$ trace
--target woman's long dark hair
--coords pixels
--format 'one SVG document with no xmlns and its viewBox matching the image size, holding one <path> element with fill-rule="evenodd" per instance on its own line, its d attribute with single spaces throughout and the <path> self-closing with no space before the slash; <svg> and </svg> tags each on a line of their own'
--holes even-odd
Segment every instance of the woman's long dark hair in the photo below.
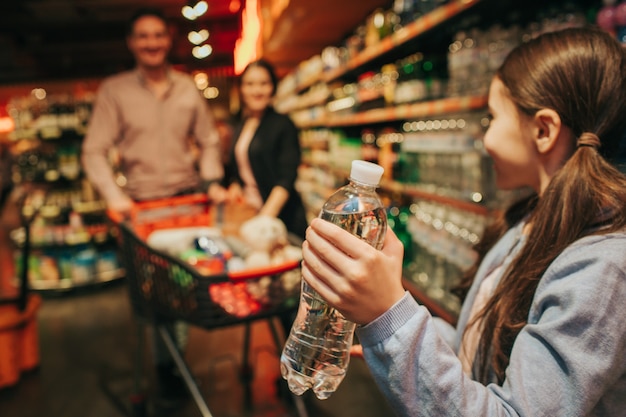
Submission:
<svg viewBox="0 0 626 417">
<path fill-rule="evenodd" d="M 548 108 L 557 112 L 563 124 L 573 131 L 572 155 L 562 165 L 540 197 L 532 195 L 506 212 L 485 235 L 478 254 L 483 255 L 510 226 L 527 215 L 531 226 L 525 245 L 506 271 L 493 295 L 478 316 L 484 323 L 477 356 L 480 372 L 476 377 L 484 383 L 492 382 L 494 374 L 499 384 L 503 382 L 514 342 L 518 334 L 526 324 L 530 306 L 540 279 L 552 261 L 568 246 L 578 239 L 591 233 L 608 233 L 626 227 L 626 177 L 609 162 L 618 151 L 626 126 L 626 53 L 615 39 L 597 28 L 575 28 L 544 34 L 514 49 L 499 69 L 496 75 L 504 84 L 510 97 L 522 113 L 533 116 L 538 110 Z M 593 229 L 600 223 L 606 227 Z M 595 280 L 603 277 L 588 277 Z"/>
</svg>

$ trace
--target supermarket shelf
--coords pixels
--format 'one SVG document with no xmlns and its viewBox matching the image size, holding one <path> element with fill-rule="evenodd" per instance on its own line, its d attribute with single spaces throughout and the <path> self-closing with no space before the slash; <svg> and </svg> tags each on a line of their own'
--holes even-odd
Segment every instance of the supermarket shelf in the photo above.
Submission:
<svg viewBox="0 0 626 417">
<path fill-rule="evenodd" d="M 377 44 L 366 48 L 349 61 L 343 66 L 327 72 L 323 76 L 324 81 L 330 82 L 339 78 L 348 72 L 356 69 L 414 39 L 437 26 L 444 23 L 453 17 L 466 10 L 471 8 L 482 0 L 453 0 L 453 1 L 438 8 L 411 23 L 383 39 Z M 307 80 L 311 85 L 313 81 Z"/>
<path fill-rule="evenodd" d="M 99 230 L 84 236 L 80 236 L 71 239 L 67 238 L 61 242 L 58 241 L 41 243 L 37 242 L 30 242 L 29 250 L 56 249 L 81 247 L 87 245 L 96 245 L 96 246 L 115 242 L 114 236 L 112 236 L 108 230 Z M 17 249 L 24 249 L 25 233 L 25 227 L 21 227 L 10 232 L 10 237 L 13 244 Z"/>
<path fill-rule="evenodd" d="M 443 204 L 464 211 L 487 216 L 492 214 L 490 209 L 480 204 L 448 196 L 421 190 L 414 185 L 408 184 L 404 184 L 394 181 L 382 180 L 380 187 L 381 189 L 391 192 L 400 193 L 415 198 L 427 200 Z"/>
<path fill-rule="evenodd" d="M 298 128 L 355 126 L 420 118 L 436 115 L 475 110 L 486 108 L 488 99 L 485 95 L 473 96 L 453 97 L 401 105 L 390 107 L 380 108 L 356 113 L 336 115 L 329 115 L 308 121 L 298 123 Z"/>
<path fill-rule="evenodd" d="M 323 73 L 312 75 L 300 82 L 292 93 L 298 94 L 306 90 L 318 82 L 327 80 L 325 76 L 324 78 Z"/>
<path fill-rule="evenodd" d="M 343 65 L 337 68 L 310 75 L 306 78 L 300 81 L 289 94 L 298 94 L 306 90 L 318 82 L 322 81 L 328 83 L 336 80 L 342 77 L 348 73 L 368 64 L 374 60 L 419 37 L 428 31 L 446 22 L 450 19 L 464 11 L 469 9 L 484 0 L 454 0 L 449 3 L 439 7 L 381 40 L 379 43 L 365 48 Z M 282 97 L 288 93 L 282 93 Z"/>
<path fill-rule="evenodd" d="M 78 283 L 74 282 L 70 279 L 65 278 L 58 281 L 29 281 L 29 290 L 44 292 L 60 292 L 64 293 L 69 291 L 87 288 L 91 288 L 107 284 L 125 277 L 125 270 L 121 268 L 118 269 L 104 272 L 97 274 L 89 281 Z"/>
</svg>

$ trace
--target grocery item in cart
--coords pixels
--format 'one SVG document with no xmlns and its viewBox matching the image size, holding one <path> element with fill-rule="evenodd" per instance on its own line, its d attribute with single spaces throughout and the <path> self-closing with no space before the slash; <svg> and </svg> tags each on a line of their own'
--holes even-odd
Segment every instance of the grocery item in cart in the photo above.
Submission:
<svg viewBox="0 0 626 417">
<path fill-rule="evenodd" d="M 300 261 L 302 257 L 302 251 L 299 241 L 297 246 L 289 241 L 288 231 L 284 223 L 278 218 L 269 216 L 259 215 L 245 221 L 239 229 L 239 236 L 249 249 L 243 256 L 246 268 L 252 269 L 274 265 L 280 265 L 287 262 Z M 291 296 L 297 297 L 300 285 L 300 274 L 298 270 L 292 270 L 273 277 L 267 276 L 253 282 L 249 282 L 248 289 L 259 301 L 268 304 L 275 300 Z"/>
<path fill-rule="evenodd" d="M 241 274 L 262 267 L 273 265 L 280 265 L 290 261 L 299 261 L 301 257 L 301 249 L 289 243 L 286 227 L 279 219 L 259 216 L 242 223 L 239 237 L 223 236 L 218 228 L 206 227 L 188 227 L 157 230 L 151 233 L 147 239 L 148 245 L 178 258 L 192 266 L 201 274 L 207 276 L 237 272 Z M 292 270 L 276 275 L 268 275 L 252 279 L 233 282 L 215 283 L 208 288 L 211 299 L 228 313 L 238 317 L 243 317 L 260 312 L 263 308 L 279 304 L 290 298 L 297 300 L 300 280 L 299 271 Z"/>
</svg>

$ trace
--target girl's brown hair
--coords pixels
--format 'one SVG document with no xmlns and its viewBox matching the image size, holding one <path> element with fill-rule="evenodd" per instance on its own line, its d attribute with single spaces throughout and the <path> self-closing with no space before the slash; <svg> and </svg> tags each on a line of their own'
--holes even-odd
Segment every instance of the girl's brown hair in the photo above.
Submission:
<svg viewBox="0 0 626 417">
<path fill-rule="evenodd" d="M 600 29 L 588 27 L 570 29 L 544 34 L 518 47 L 511 52 L 496 74 L 506 87 L 508 93 L 520 112 L 533 116 L 538 110 L 548 108 L 557 112 L 563 122 L 573 133 L 572 155 L 562 165 L 540 198 L 534 194 L 511 208 L 485 235 L 480 250 L 481 255 L 514 223 L 526 216 L 532 226 L 523 249 L 505 272 L 493 295 L 480 313 L 484 325 L 477 355 L 480 372 L 477 378 L 484 383 L 493 382 L 494 375 L 499 383 L 503 382 L 514 342 L 518 334 L 526 324 L 530 306 L 540 279 L 552 261 L 568 246 L 581 237 L 593 233 L 607 233 L 626 228 L 626 177 L 609 162 L 618 152 L 626 127 L 626 53 L 617 41 Z"/>
</svg>

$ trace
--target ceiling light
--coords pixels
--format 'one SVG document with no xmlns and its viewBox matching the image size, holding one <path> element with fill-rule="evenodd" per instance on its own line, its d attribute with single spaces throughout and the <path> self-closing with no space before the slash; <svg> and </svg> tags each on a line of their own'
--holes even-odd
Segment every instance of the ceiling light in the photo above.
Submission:
<svg viewBox="0 0 626 417">
<path fill-rule="evenodd" d="M 181 12 L 184 17 L 189 20 L 194 20 L 206 13 L 208 10 L 208 4 L 205 0 L 201 0 L 196 2 L 191 1 L 186 5 L 182 8 Z"/>
<path fill-rule="evenodd" d="M 191 6 L 187 5 L 183 7 L 181 12 L 184 17 L 189 20 L 195 20 L 197 17 L 194 10 Z"/>
<path fill-rule="evenodd" d="M 199 0 L 193 8 L 194 12 L 195 12 L 197 17 L 199 17 L 206 13 L 208 9 L 208 3 L 203 0 Z"/>
<path fill-rule="evenodd" d="M 194 79 L 197 89 L 202 90 L 206 89 L 209 85 L 209 81 L 208 76 L 206 73 L 200 72 L 201 73 L 197 73 L 194 75 Z"/>
<path fill-rule="evenodd" d="M 208 57 L 212 52 L 212 48 L 210 45 L 206 44 L 201 46 L 197 46 L 192 49 L 192 53 L 194 57 L 198 59 L 202 59 Z"/>
<path fill-rule="evenodd" d="M 31 90 L 31 94 L 38 100 L 43 100 L 46 98 L 47 94 L 46 90 L 42 88 L 33 88 L 35 89 Z"/>
<path fill-rule="evenodd" d="M 219 95 L 219 89 L 215 87 L 207 87 L 203 92 L 204 97 L 208 99 L 214 99 L 218 97 Z"/>
<path fill-rule="evenodd" d="M 209 38 L 209 31 L 206 29 L 202 29 L 198 31 L 192 31 L 188 33 L 188 40 L 192 43 L 196 45 L 199 45 L 205 41 Z"/>
</svg>

